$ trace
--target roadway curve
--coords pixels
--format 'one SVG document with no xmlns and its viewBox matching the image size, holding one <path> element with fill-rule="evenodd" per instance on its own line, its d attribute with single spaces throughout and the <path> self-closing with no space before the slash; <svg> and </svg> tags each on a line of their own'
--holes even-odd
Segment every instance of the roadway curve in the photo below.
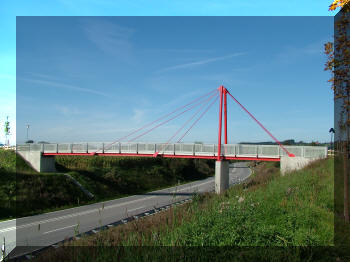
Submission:
<svg viewBox="0 0 350 262">
<path fill-rule="evenodd" d="M 147 212 L 151 213 L 160 208 L 176 202 L 190 198 L 193 193 L 207 192 L 214 191 L 214 176 L 203 180 L 194 182 L 170 188 L 155 191 L 141 195 L 137 195 L 89 205 L 27 217 L 6 221 L 0 223 L 0 234 L 1 246 L 5 236 L 7 253 L 12 250 L 16 243 L 18 247 L 11 253 L 10 257 L 17 257 L 41 248 L 52 245 L 75 235 L 77 231 L 83 233 L 99 228 L 110 225 L 116 222 L 121 223 L 126 222 L 126 218 Z M 245 162 L 241 162 L 230 165 L 230 185 L 236 184 L 247 178 L 252 173 Z"/>
</svg>

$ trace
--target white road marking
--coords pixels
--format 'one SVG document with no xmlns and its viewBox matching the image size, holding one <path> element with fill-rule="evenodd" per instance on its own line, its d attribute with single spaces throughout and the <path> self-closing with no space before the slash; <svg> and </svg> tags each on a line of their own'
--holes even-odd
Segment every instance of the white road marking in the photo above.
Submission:
<svg viewBox="0 0 350 262">
<path fill-rule="evenodd" d="M 128 210 L 128 212 L 130 212 L 140 209 L 144 208 L 146 206 L 144 206 L 137 208 Z"/>
<path fill-rule="evenodd" d="M 8 228 L 2 229 L 1 228 L 0 233 L 7 232 L 13 230 L 17 229 L 15 228 L 17 227 L 10 227 Z"/>
<path fill-rule="evenodd" d="M 77 224 L 73 225 L 61 228 L 49 231 L 48 231 L 42 234 L 47 234 L 58 231 L 69 228 L 77 226 Z"/>
<path fill-rule="evenodd" d="M 81 212 L 66 215 L 54 218 L 39 221 L 15 227 L 6 228 L 1 230 L 0 232 L 5 232 L 24 228 L 33 226 L 37 226 L 40 224 L 48 223 L 57 221 L 61 220 L 78 216 L 81 216 L 89 214 L 96 212 L 98 212 L 98 209 L 94 209 Z M 121 203 L 112 205 L 105 207 L 104 206 L 104 210 L 112 209 L 113 208 L 130 204 L 155 198 L 160 196 L 155 195 L 157 196 L 152 196 Z M 193 187 L 199 187 L 206 184 L 215 182 L 213 181 L 215 180 L 211 180 L 209 181 L 194 185 L 190 185 L 184 188 L 178 190 L 177 188 L 169 193 L 169 194 L 178 193 L 184 191 Z"/>
<path fill-rule="evenodd" d="M 43 220 L 26 224 L 16 227 L 16 226 L 0 229 L 0 233 L 5 232 L 12 231 L 17 229 L 29 227 L 33 226 L 37 226 L 40 224 L 48 223 L 57 221 L 88 214 L 94 213 L 102 210 L 103 209 L 94 207 L 94 209 L 61 216 L 59 217 Z M 173 190 L 165 193 L 172 194 L 182 192 L 188 190 L 198 192 L 201 186 L 211 183 L 214 184 L 214 179 L 201 183 L 197 184 L 184 185 L 185 187 L 181 189 L 177 187 Z M 129 201 L 117 204 L 113 204 L 104 208 L 105 209 L 111 209 L 116 207 L 123 206 L 133 203 L 144 201 L 158 197 L 157 195 L 148 197 Z M 69 226 L 58 229 L 52 230 L 42 234 L 48 234 L 57 231 L 76 226 L 76 225 Z M 42 215 L 51 215 L 51 217 L 53 213 L 59 213 L 63 211 L 55 211 L 53 212 L 45 213 Z M 7 220 L 9 221 L 0 222 L 0 224 L 6 224 L 10 222 L 18 220 L 19 219 Z M 105 205 L 115 200 L 112 200 L 101 203 Z M 70 209 L 62 210 L 66 212 L 71 209 L 72 211 L 76 208 L 68 208 Z M 57 249 L 58 245 L 51 245 Z M 127 220 L 122 220 L 123 223 L 127 223 Z M 191 199 L 187 199 L 184 201 L 192 201 Z M 150 215 L 155 215 L 156 212 L 151 214 L 147 213 Z M 159 191 L 155 191 L 155 193 Z"/>
</svg>

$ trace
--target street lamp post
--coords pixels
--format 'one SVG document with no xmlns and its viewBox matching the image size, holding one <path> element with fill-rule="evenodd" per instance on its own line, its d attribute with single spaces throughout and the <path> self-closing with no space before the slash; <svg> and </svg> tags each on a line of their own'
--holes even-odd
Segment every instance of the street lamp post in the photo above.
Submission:
<svg viewBox="0 0 350 262">
<path fill-rule="evenodd" d="M 333 138 L 334 132 L 335 134 L 334 128 L 330 128 L 329 132 L 331 136 L 330 145 L 330 149 L 334 149 L 333 146 Z"/>
<path fill-rule="evenodd" d="M 29 131 L 30 125 L 28 124 L 26 125 L 27 133 L 27 142 L 29 139 Z"/>
</svg>

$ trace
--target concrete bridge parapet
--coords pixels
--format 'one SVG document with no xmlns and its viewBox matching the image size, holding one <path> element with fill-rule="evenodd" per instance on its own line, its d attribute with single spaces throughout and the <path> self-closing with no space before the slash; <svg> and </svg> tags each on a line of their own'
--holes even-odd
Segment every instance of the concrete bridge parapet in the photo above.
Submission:
<svg viewBox="0 0 350 262">
<path fill-rule="evenodd" d="M 55 166 L 55 157 L 53 156 L 45 156 L 39 151 L 17 151 L 18 154 L 24 158 L 24 159 L 35 171 L 40 172 L 54 172 L 56 171 Z"/>
</svg>

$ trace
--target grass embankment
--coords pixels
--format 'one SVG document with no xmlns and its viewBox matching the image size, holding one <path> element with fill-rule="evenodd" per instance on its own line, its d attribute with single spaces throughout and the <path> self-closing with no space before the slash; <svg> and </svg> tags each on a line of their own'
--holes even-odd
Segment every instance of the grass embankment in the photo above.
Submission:
<svg viewBox="0 0 350 262">
<path fill-rule="evenodd" d="M 123 196 L 143 193 L 162 188 L 172 186 L 177 184 L 205 178 L 214 174 L 214 162 L 209 160 L 201 159 L 177 159 L 136 157 L 132 158 L 125 157 L 87 156 L 60 156 L 56 157 L 57 169 L 63 172 L 67 172 L 76 179 L 88 190 L 95 194 L 95 198 L 102 200 L 110 197 Z"/>
<path fill-rule="evenodd" d="M 0 220 L 26 216 L 107 200 L 150 191 L 182 183 L 204 178 L 214 173 L 213 161 L 184 159 L 136 158 L 92 157 L 71 157 L 57 157 L 56 161 L 58 173 L 37 173 L 19 156 L 14 151 L 0 149 L 0 174 L 1 178 L 0 191 Z M 82 192 L 70 179 L 62 174 L 68 173 L 95 196 L 92 200 Z"/>
<path fill-rule="evenodd" d="M 208 261 L 213 260 L 219 261 L 232 254 L 234 261 L 300 261 L 303 256 L 307 256 L 308 261 L 318 258 L 328 261 L 335 253 L 331 250 L 325 255 L 314 249 L 309 252 L 306 246 L 333 246 L 333 159 L 328 159 L 315 162 L 305 169 L 281 176 L 277 166 L 272 163 L 264 163 L 257 166 L 254 175 L 243 184 L 235 186 L 221 195 L 207 194 L 196 196 L 192 203 L 171 209 L 159 214 L 134 221 L 130 223 L 70 242 L 66 243 L 64 248 L 53 250 L 49 250 L 39 257 L 37 261 L 53 260 L 58 261 L 145 261 L 151 259 L 164 262 L 165 257 L 172 261 L 200 259 Z M 226 248 L 218 249 L 217 246 L 236 246 L 237 248 Z M 271 246 L 276 248 L 257 248 L 257 247 Z M 84 248 L 80 246 L 93 246 L 96 248 Z M 166 246 L 177 246 L 177 248 L 166 248 Z M 256 248 L 243 248 L 251 245 Z M 208 246 L 217 247 L 212 250 Z M 205 248 L 198 248 L 198 246 L 206 246 Z M 295 248 L 300 245 L 305 248 Z"/>
<path fill-rule="evenodd" d="M 36 214 L 50 210 L 54 210 L 66 206 L 70 206 L 80 198 L 84 199 L 84 194 L 67 178 L 60 174 L 40 174 L 34 171 L 31 167 L 27 165 L 25 161 L 12 150 L 8 150 L 0 149 L 0 175 L 1 179 L 0 188 L 0 220 L 8 219 Z"/>
</svg>

